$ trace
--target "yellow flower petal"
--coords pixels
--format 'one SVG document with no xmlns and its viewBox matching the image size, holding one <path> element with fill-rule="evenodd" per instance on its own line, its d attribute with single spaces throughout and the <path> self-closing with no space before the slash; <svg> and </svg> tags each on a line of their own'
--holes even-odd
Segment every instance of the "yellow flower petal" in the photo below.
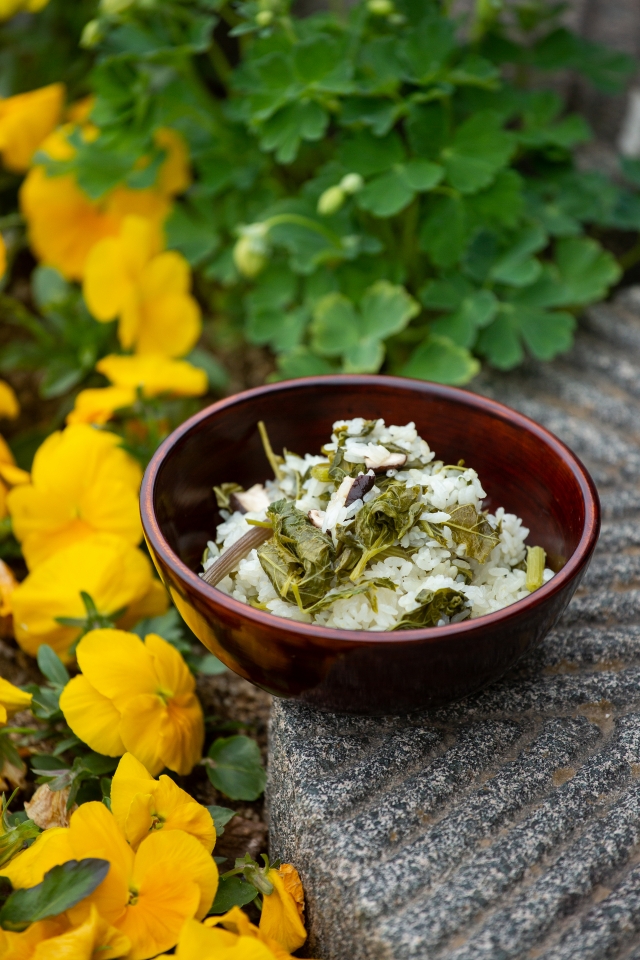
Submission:
<svg viewBox="0 0 640 960">
<path fill-rule="evenodd" d="M 208 912 L 217 892 L 219 877 L 217 865 L 211 856 L 195 838 L 180 830 L 157 832 L 143 840 L 136 854 L 134 869 L 134 882 L 142 883 L 145 876 L 156 873 L 162 876 L 162 871 L 158 868 L 160 863 L 179 864 L 189 878 L 198 886 L 199 898 L 194 914 L 197 919 L 202 919 Z M 168 879 L 168 872 L 164 877 Z"/>
<path fill-rule="evenodd" d="M 291 955 L 276 941 L 270 938 L 260 929 L 254 925 L 239 907 L 235 906 L 222 916 L 208 917 L 204 922 L 204 927 L 215 928 L 221 926 L 225 929 L 217 931 L 221 935 L 228 937 L 226 944 L 235 946 L 237 952 L 228 955 L 236 960 L 244 960 L 245 956 L 254 956 L 249 951 L 250 942 L 258 942 L 270 952 L 265 955 L 276 960 L 291 960 Z"/>
<path fill-rule="evenodd" d="M 170 200 L 159 190 L 130 190 L 121 186 L 115 189 L 100 201 L 94 202 L 80 189 L 72 175 L 48 177 L 43 167 L 37 166 L 31 169 L 20 190 L 20 204 L 28 224 L 30 244 L 41 263 L 55 267 L 68 279 L 82 280 L 88 254 L 97 243 L 107 237 L 117 236 L 124 218 L 130 215 L 146 217 L 152 221 L 158 247 L 162 245 L 162 224 L 171 208 Z M 65 139 L 54 133 L 41 147 L 50 155 L 60 158 L 69 157 L 69 149 Z"/>
<path fill-rule="evenodd" d="M 36 90 L 0 100 L 0 150 L 4 165 L 7 169 L 17 172 L 25 172 L 28 168 L 34 153 L 56 126 L 60 119 L 65 92 L 64 85 L 57 83 Z"/>
<path fill-rule="evenodd" d="M 307 934 L 302 919 L 304 900 L 301 882 L 298 873 L 291 864 L 283 864 L 280 870 L 269 870 L 268 878 L 274 886 L 273 894 L 264 896 L 259 929 L 268 937 L 278 942 L 285 950 L 292 952 L 298 949 L 305 942 Z"/>
<path fill-rule="evenodd" d="M 120 927 L 119 921 L 123 916 L 129 896 L 130 882 L 134 865 L 134 855 L 118 828 L 113 816 L 103 803 L 92 801 L 83 804 L 72 814 L 68 831 L 70 844 L 76 860 L 91 857 L 109 860 L 110 868 L 105 878 L 92 894 L 67 912 L 74 923 L 84 921 L 93 904 L 108 922 Z"/>
<path fill-rule="evenodd" d="M 198 803 L 167 776 L 161 776 L 159 781 L 154 780 L 143 765 L 127 752 L 122 758 L 112 780 L 111 797 L 111 808 L 120 828 L 134 848 L 153 830 L 182 830 L 198 839 L 209 853 L 212 851 L 216 836 L 213 821 L 207 809 Z"/>
<path fill-rule="evenodd" d="M 99 753 L 109 756 L 121 756 L 125 749 L 119 732 L 120 714 L 113 704 L 111 700 L 99 693 L 84 676 L 80 675 L 71 679 L 62 692 L 60 699 L 60 707 L 71 730 L 92 749 Z"/>
<path fill-rule="evenodd" d="M 151 397 L 166 393 L 178 396 L 198 396 L 206 393 L 208 386 L 206 372 L 185 361 L 171 359 L 161 354 L 144 354 L 146 355 L 124 356 L 110 355 L 100 360 L 96 365 L 96 369 L 104 375 L 119 388 L 134 390 L 141 387 L 145 396 Z"/>
<path fill-rule="evenodd" d="M 13 601 L 12 603 L 13 594 L 18 584 L 16 579 L 10 567 L 4 561 L 0 561 L 0 618 L 7 617 L 13 612 Z"/>
<path fill-rule="evenodd" d="M 9 717 L 21 710 L 29 708 L 32 700 L 32 694 L 24 692 L 5 679 L 0 676 L 0 703 L 5 709 Z"/>
<path fill-rule="evenodd" d="M 94 630 L 83 638 L 78 645 L 76 653 L 79 665 L 87 681 L 105 697 L 113 701 L 118 709 L 122 711 L 128 700 L 141 694 L 155 694 L 158 686 L 157 678 L 152 658 L 142 640 L 134 634 L 115 629 Z M 122 670 L 125 663 L 127 670 Z"/>
<path fill-rule="evenodd" d="M 189 187 L 191 180 L 188 151 L 184 140 L 177 131 L 167 128 L 161 128 L 156 131 L 154 138 L 157 145 L 167 151 L 167 156 L 161 167 L 158 182 L 158 187 L 163 193 L 173 196 L 184 192 Z"/>
<path fill-rule="evenodd" d="M 10 419 L 14 419 L 19 415 L 20 407 L 15 393 L 12 387 L 6 381 L 0 380 L 0 417 L 5 417 Z M 5 273 L 5 267 L 0 263 L 0 277 Z M 2 241 L 2 246 L 4 249 L 4 241 Z"/>
<path fill-rule="evenodd" d="M 124 630 L 129 630 L 142 619 L 161 616 L 167 612 L 169 604 L 167 593 L 161 581 L 152 579 L 147 592 L 138 600 L 128 606 L 125 615 L 117 621 L 117 628 Z"/>
<path fill-rule="evenodd" d="M 43 880 L 44 874 L 54 866 L 75 858 L 70 843 L 68 828 L 59 827 L 47 830 L 40 834 L 29 848 L 20 853 L 0 870 L 1 875 L 8 877 L 15 889 L 35 886 Z"/>
<path fill-rule="evenodd" d="M 141 475 L 139 465 L 120 447 L 121 441 L 116 435 L 96 429 L 86 424 L 76 424 L 50 435 L 37 451 L 34 460 L 30 485 L 21 485 L 7 496 L 8 508 L 12 516 L 14 533 L 22 545 L 23 553 L 30 569 L 38 565 L 61 549 L 97 533 L 107 533 L 120 537 L 133 546 L 139 542 L 141 534 L 137 493 Z"/>
<path fill-rule="evenodd" d="M 34 923 L 21 933 L 3 932 L 0 938 L 0 957 L 4 960 L 30 960 L 42 957 L 48 960 L 48 953 L 41 951 L 46 942 L 63 934 L 70 928 L 69 920 L 63 915 L 62 916 Z M 67 960 L 64 956 L 61 960 Z"/>
<path fill-rule="evenodd" d="M 192 921 L 187 921 L 183 928 L 175 955 L 177 960 L 274 960 L 275 955 L 263 942 L 251 936 L 239 936 L 217 927 L 211 927 Z"/>
<path fill-rule="evenodd" d="M 121 717 L 121 736 L 126 749 L 130 752 L 155 776 L 165 767 L 165 761 L 161 753 L 162 735 L 167 707 L 159 695 L 154 693 L 135 696 L 123 702 Z"/>
<path fill-rule="evenodd" d="M 106 322 L 115 319 L 122 309 L 129 295 L 133 281 L 128 272 L 122 249 L 120 239 L 116 237 L 107 237 L 94 245 L 86 258 L 83 287 L 83 295 L 90 312 L 99 321 Z"/>
<path fill-rule="evenodd" d="M 83 390 L 76 396 L 74 408 L 67 416 L 67 424 L 71 425 L 81 423 L 102 425 L 109 421 L 117 411 L 132 405 L 136 398 L 135 390 L 125 387 L 112 386 L 101 388 Z"/>
<path fill-rule="evenodd" d="M 14 939 L 7 957 L 3 955 L 3 960 L 70 960 L 95 960 L 99 957 L 105 960 L 125 956 L 130 948 L 130 942 L 125 936 L 101 918 L 94 906 L 84 922 L 74 928 L 63 916 L 55 918 L 55 922 L 47 921 L 36 924 L 23 933 L 13 935 Z M 32 953 L 32 944 L 36 947 Z M 68 929 L 62 930 L 65 925 Z"/>
<path fill-rule="evenodd" d="M 152 579 L 151 566 L 144 554 L 119 538 L 99 534 L 74 544 L 51 557 L 38 566 L 13 592 L 14 629 L 17 641 L 26 652 L 34 656 L 42 643 L 50 644 L 63 659 L 69 659 L 68 648 L 79 635 L 79 628 L 62 626 L 55 621 L 59 617 L 84 618 L 86 612 L 79 592 L 85 591 L 92 597 L 100 613 L 109 615 L 138 601 L 148 592 Z"/>
<path fill-rule="evenodd" d="M 8 718 L 8 714 L 6 708 L 0 704 L 0 725 L 6 725 Z"/>
</svg>

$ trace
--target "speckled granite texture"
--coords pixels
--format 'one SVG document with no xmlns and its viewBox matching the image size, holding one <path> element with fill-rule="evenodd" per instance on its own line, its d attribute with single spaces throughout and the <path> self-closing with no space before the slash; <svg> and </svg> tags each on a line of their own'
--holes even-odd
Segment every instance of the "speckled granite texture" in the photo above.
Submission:
<svg viewBox="0 0 640 960">
<path fill-rule="evenodd" d="M 502 681 L 479 695 L 432 714 L 370 720 L 321 714 L 292 702 L 276 701 L 272 715 L 269 792 L 272 854 L 296 863 L 305 884 L 311 933 L 306 954 L 323 960 L 503 960 L 526 957 L 547 960 L 640 960 L 640 287 L 588 312 L 573 352 L 553 364 L 478 382 L 475 389 L 509 403 L 554 430 L 585 460 L 599 486 L 604 512 L 603 535 L 586 581 L 557 628 L 539 649 Z"/>
</svg>

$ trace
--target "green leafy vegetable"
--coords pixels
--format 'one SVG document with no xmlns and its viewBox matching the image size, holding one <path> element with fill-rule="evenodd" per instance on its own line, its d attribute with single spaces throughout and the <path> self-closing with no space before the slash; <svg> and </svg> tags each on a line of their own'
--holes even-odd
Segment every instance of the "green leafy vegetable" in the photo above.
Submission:
<svg viewBox="0 0 640 960">
<path fill-rule="evenodd" d="M 444 544 L 446 540 L 442 529 L 446 526 L 450 529 L 453 541 L 457 544 L 465 544 L 466 548 L 465 556 L 476 560 L 481 563 L 486 562 L 495 546 L 499 544 L 499 534 L 491 526 L 484 516 L 478 513 L 475 507 L 471 504 L 456 506 L 448 511 L 451 519 L 441 524 L 433 524 L 425 520 L 420 521 L 427 532 L 435 539 Z"/>
<path fill-rule="evenodd" d="M 415 599 L 421 604 L 417 609 L 404 615 L 400 621 L 394 626 L 392 630 L 412 629 L 436 626 L 443 617 L 451 617 L 465 613 L 470 614 L 470 608 L 466 599 L 462 594 L 450 588 L 444 588 L 434 592 L 429 590 L 422 590 Z"/>
<path fill-rule="evenodd" d="M 356 581 L 373 558 L 401 538 L 413 525 L 424 508 L 421 499 L 421 490 L 420 486 L 408 487 L 404 482 L 395 480 L 391 483 L 381 495 L 365 504 L 356 515 L 354 534 L 354 540 L 360 551 L 360 557 L 350 573 L 351 580 Z"/>
<path fill-rule="evenodd" d="M 333 561 L 335 552 L 331 538 L 319 531 L 304 513 L 285 500 L 280 500 L 270 505 L 266 515 L 273 521 L 274 536 L 258 549 L 258 557 L 263 568 L 284 600 L 294 598 L 302 609 L 312 606 L 325 596 L 333 576 Z"/>
</svg>

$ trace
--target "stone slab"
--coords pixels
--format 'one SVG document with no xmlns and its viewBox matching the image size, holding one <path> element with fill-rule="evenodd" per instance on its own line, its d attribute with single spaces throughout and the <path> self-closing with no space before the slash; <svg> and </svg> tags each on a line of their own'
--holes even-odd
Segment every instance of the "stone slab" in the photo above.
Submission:
<svg viewBox="0 0 640 960">
<path fill-rule="evenodd" d="M 584 459 L 599 485 L 605 516 L 601 540 L 586 580 L 555 631 L 505 678 L 478 695 L 430 714 L 370 719 L 323 714 L 294 702 L 276 701 L 272 712 L 268 795 L 272 854 L 296 863 L 306 888 L 310 931 L 307 955 L 326 960 L 501 960 L 524 957 L 563 960 L 640 959 L 640 288 L 631 288 L 613 303 L 589 310 L 572 353 L 546 367 L 532 364 L 514 374 L 487 377 L 473 383 L 476 390 L 509 403 L 552 429 Z"/>
</svg>

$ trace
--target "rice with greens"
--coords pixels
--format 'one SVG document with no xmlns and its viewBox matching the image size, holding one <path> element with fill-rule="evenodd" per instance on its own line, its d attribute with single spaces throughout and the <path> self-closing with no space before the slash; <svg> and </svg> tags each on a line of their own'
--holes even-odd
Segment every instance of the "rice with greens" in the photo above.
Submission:
<svg viewBox="0 0 640 960">
<path fill-rule="evenodd" d="M 298 455 L 285 450 L 282 458 L 274 455 L 262 424 L 261 432 L 276 478 L 246 490 L 231 482 L 214 489 L 223 519 L 203 556 L 204 570 L 256 525 L 269 525 L 274 534 L 244 559 L 216 586 L 232 597 L 278 616 L 340 629 L 385 631 L 442 625 L 492 613 L 523 598 L 554 576 L 545 566 L 543 549 L 524 545 L 529 532 L 518 517 L 499 508 L 492 514 L 481 510 L 486 495 L 476 471 L 462 462 L 452 465 L 436 459 L 427 442 L 418 435 L 413 422 L 400 427 L 358 418 L 334 423 L 332 436 L 319 455 Z"/>
</svg>

